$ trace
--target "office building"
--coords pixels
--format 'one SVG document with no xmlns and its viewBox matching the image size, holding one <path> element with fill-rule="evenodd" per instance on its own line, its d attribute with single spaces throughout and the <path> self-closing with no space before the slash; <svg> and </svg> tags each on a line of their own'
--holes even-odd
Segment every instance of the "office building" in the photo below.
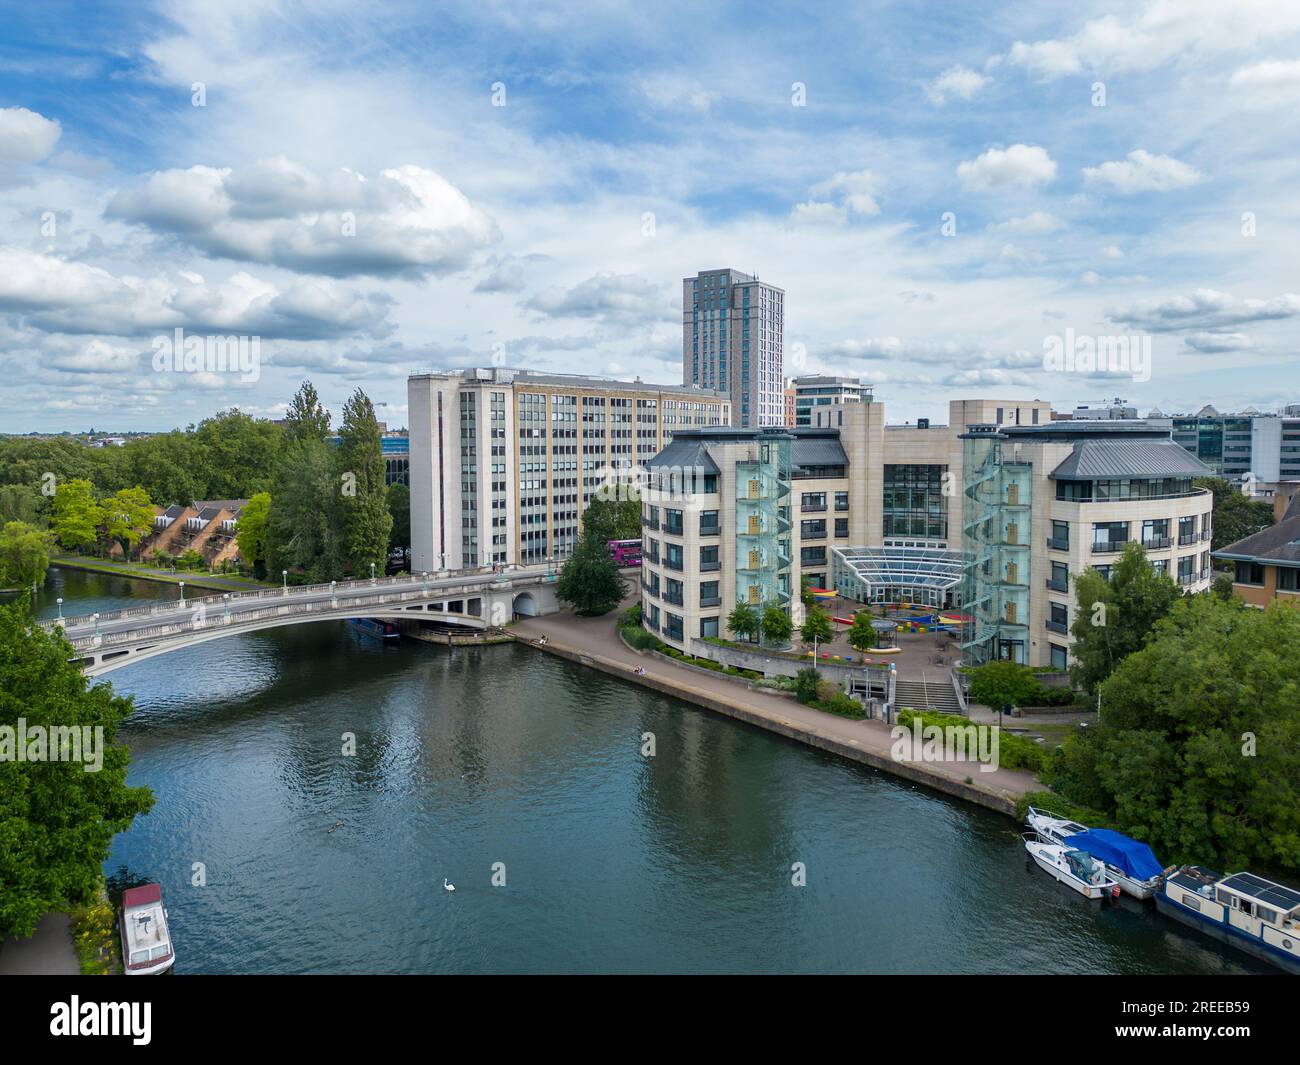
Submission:
<svg viewBox="0 0 1300 1065">
<path fill-rule="evenodd" d="M 872 387 L 864 384 L 857 378 L 820 375 L 807 375 L 793 378 L 791 385 L 794 394 L 795 426 L 808 426 L 813 424 L 812 413 L 814 408 L 844 403 L 872 401 Z"/>
<path fill-rule="evenodd" d="M 597 490 L 614 478 L 634 480 L 633 471 L 657 454 L 680 429 L 728 425 L 730 401 L 719 393 L 693 387 L 629 382 L 577 375 L 553 375 L 500 367 L 461 371 L 417 373 L 408 379 L 412 570 L 416 572 L 499 564 L 533 564 L 566 558 L 577 541 L 583 512 Z"/>
<path fill-rule="evenodd" d="M 812 411 L 813 426 L 740 430 L 706 429 L 680 432 L 649 464 L 650 483 L 643 494 L 643 624 L 672 645 L 689 650 L 691 640 L 726 635 L 726 618 L 738 601 L 761 607 L 774 602 L 802 621 L 798 591 L 803 580 L 864 603 L 904 602 L 964 612 L 970 619 L 962 640 L 966 661 L 1000 659 L 1065 668 L 1075 605 L 1070 575 L 1090 566 L 1106 574 L 1129 539 L 1142 541 L 1152 562 L 1189 590 L 1208 589 L 1211 495 L 1190 483 L 1206 469 L 1159 429 L 1102 422 L 1053 423 L 1048 403 L 960 399 L 949 404 L 948 425 L 885 425 L 882 403 L 843 403 Z"/>
<path fill-rule="evenodd" d="M 730 398 L 732 426 L 742 428 L 782 425 L 785 417 L 784 394 L 786 383 L 784 367 L 784 291 L 733 269 L 705 271 L 683 280 L 683 384 L 717 391 Z"/>
</svg>

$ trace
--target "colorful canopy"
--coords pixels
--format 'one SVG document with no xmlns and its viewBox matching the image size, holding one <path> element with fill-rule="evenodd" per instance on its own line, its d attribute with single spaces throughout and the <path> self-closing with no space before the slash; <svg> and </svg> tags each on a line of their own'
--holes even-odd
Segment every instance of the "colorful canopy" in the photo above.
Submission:
<svg viewBox="0 0 1300 1065">
<path fill-rule="evenodd" d="M 1084 851 L 1138 881 L 1144 881 L 1160 874 L 1164 869 L 1148 845 L 1117 832 L 1105 829 L 1092 829 L 1063 838 L 1063 845 Z"/>
</svg>

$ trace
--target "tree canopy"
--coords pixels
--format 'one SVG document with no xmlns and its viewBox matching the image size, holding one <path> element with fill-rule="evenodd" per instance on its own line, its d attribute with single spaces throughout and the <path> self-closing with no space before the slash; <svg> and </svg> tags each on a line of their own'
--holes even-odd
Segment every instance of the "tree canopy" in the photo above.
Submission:
<svg viewBox="0 0 1300 1065">
<path fill-rule="evenodd" d="M 969 695 L 973 701 L 987 706 L 1000 714 L 1009 712 L 1013 708 L 1031 703 L 1040 690 L 1041 684 L 1029 669 L 1014 662 L 1006 661 L 991 661 L 978 666 L 971 671 Z"/>
<path fill-rule="evenodd" d="M 558 597 L 573 606 L 576 613 L 586 616 L 602 615 L 617 607 L 626 592 L 625 583 L 605 543 L 587 531 L 582 535 L 571 557 L 564 563 L 558 578 L 556 588 Z"/>
<path fill-rule="evenodd" d="M 131 699 L 115 695 L 108 684 L 91 685 L 69 658 L 73 651 L 59 633 L 49 633 L 34 624 L 24 603 L 0 608 L 0 743 L 16 744 L 19 719 L 24 720 L 30 755 L 33 727 L 103 728 L 102 763 L 97 771 L 84 771 L 93 762 L 82 747 L 83 761 L 17 761 L 15 748 L 0 759 L 0 935 L 30 936 L 42 916 L 51 909 L 86 904 L 95 896 L 113 836 L 129 827 L 134 817 L 148 812 L 154 801 L 148 787 L 127 787 L 127 748 L 115 742 L 119 725 L 133 710 Z"/>
<path fill-rule="evenodd" d="M 1212 531 L 1211 548 L 1218 550 L 1271 526 L 1274 522 L 1274 513 L 1272 504 L 1266 501 L 1252 499 L 1222 477 L 1196 479 L 1196 487 L 1209 488 L 1213 494 Z"/>
<path fill-rule="evenodd" d="M 813 605 L 807 608 L 805 619 L 801 628 L 801 638 L 806 643 L 812 643 L 816 641 L 824 643 L 832 639 L 834 635 L 834 628 L 830 615 L 819 606 Z"/>
<path fill-rule="evenodd" d="M 1100 686 L 1102 707 L 1099 725 L 1069 739 L 1049 763 L 1045 779 L 1068 798 L 1105 813 L 1123 830 L 1149 843 L 1165 862 L 1195 861 L 1221 868 L 1300 870 L 1300 671 L 1300 612 L 1278 602 L 1263 611 L 1207 594 L 1180 599 L 1160 622 L 1145 646 L 1126 657 Z"/>
<path fill-rule="evenodd" d="M 46 530 L 18 521 L 12 521 L 4 524 L 0 531 L 0 588 L 32 588 L 42 583 L 49 565 L 51 536 Z"/>
<path fill-rule="evenodd" d="M 583 529 L 590 532 L 603 543 L 613 540 L 639 539 L 641 535 L 641 505 L 639 497 L 633 494 L 626 498 L 603 498 L 597 493 L 583 514 Z"/>
</svg>

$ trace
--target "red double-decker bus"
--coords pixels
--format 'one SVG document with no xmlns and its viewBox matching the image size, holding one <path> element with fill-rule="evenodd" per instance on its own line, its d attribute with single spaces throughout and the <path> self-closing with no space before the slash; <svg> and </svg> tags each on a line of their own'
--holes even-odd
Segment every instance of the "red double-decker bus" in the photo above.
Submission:
<svg viewBox="0 0 1300 1065">
<path fill-rule="evenodd" d="M 607 542 L 607 546 L 614 561 L 620 567 L 640 566 L 642 561 L 642 541 L 638 539 L 629 539 L 625 540 L 612 540 Z"/>
</svg>

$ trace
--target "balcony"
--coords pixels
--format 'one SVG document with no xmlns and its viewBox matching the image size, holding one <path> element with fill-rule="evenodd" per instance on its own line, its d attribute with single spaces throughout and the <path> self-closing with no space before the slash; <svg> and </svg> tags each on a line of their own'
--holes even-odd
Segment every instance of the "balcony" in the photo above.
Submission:
<svg viewBox="0 0 1300 1065">
<path fill-rule="evenodd" d="M 1068 581 L 1058 581 L 1052 578 L 1047 578 L 1045 583 L 1048 590 L 1059 592 L 1068 592 Z"/>
<path fill-rule="evenodd" d="M 666 556 L 663 561 L 663 568 L 679 571 L 683 571 L 683 562 L 681 558 L 675 559 Z"/>
<path fill-rule="evenodd" d="M 1189 574 L 1179 574 L 1177 578 L 1177 583 L 1181 586 L 1189 586 L 1194 584 L 1201 579 L 1196 573 Z"/>
<path fill-rule="evenodd" d="M 681 537 L 684 533 L 684 525 L 679 522 L 675 523 L 666 523 L 663 527 L 664 534 Z"/>
<path fill-rule="evenodd" d="M 1113 541 L 1093 542 L 1091 551 L 1095 554 L 1108 554 L 1119 553 L 1123 551 L 1129 542 L 1128 540 L 1111 540 Z"/>
<path fill-rule="evenodd" d="M 711 597 L 701 597 L 699 602 L 701 608 L 708 607 L 719 606 L 721 603 L 721 598 L 718 596 L 713 596 Z"/>
<path fill-rule="evenodd" d="M 681 606 L 683 605 L 683 595 L 679 592 L 674 593 L 666 592 L 663 596 L 663 600 L 666 604 Z"/>
<path fill-rule="evenodd" d="M 1062 539 L 1050 537 L 1047 540 L 1048 549 L 1060 551 L 1069 551 L 1069 545 L 1068 539 Z"/>
<path fill-rule="evenodd" d="M 1069 629 L 1067 623 L 1051 620 L 1047 620 L 1045 624 L 1048 631 L 1062 635 L 1068 635 Z"/>
<path fill-rule="evenodd" d="M 643 553 L 643 563 L 659 565 L 660 558 L 659 554 L 657 552 L 652 554 L 648 553 Z"/>
<path fill-rule="evenodd" d="M 700 537 L 715 537 L 720 535 L 720 525 L 716 524 L 710 525 L 701 524 L 699 532 Z"/>
<path fill-rule="evenodd" d="M 822 504 L 801 504 L 801 511 L 805 513 L 816 513 L 825 512 L 827 508 L 825 504 L 821 503 Z"/>
<path fill-rule="evenodd" d="M 720 570 L 720 562 L 716 560 L 712 561 L 701 561 L 699 564 L 699 570 L 702 572 L 712 572 Z"/>
<path fill-rule="evenodd" d="M 1172 539 L 1167 536 L 1162 537 L 1156 537 L 1144 538 L 1141 542 L 1144 549 L 1153 550 L 1158 550 L 1168 548 L 1172 545 Z"/>
<path fill-rule="evenodd" d="M 1200 535 L 1200 539 L 1207 542 L 1212 539 L 1212 530 L 1206 530 L 1202 531 Z"/>
<path fill-rule="evenodd" d="M 1178 538 L 1178 546 L 1186 546 L 1198 541 L 1200 537 L 1197 532 L 1180 534 Z"/>
<path fill-rule="evenodd" d="M 642 517 L 642 527 L 646 529 L 657 530 L 660 528 L 660 523 L 657 519 Z"/>
</svg>

